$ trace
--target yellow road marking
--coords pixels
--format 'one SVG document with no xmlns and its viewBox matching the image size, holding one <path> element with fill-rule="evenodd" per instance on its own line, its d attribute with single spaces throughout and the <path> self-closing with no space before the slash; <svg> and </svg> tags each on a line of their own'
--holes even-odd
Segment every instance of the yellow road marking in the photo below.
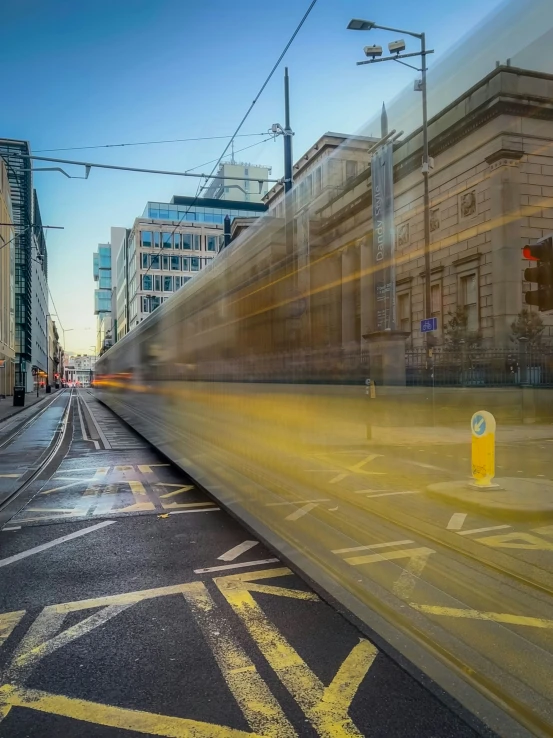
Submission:
<svg viewBox="0 0 553 738">
<path fill-rule="evenodd" d="M 183 492 L 186 492 L 194 489 L 194 485 L 184 485 L 186 486 L 174 485 L 179 487 L 179 488 L 171 492 L 164 494 L 158 496 L 163 499 L 175 496 Z M 172 485 L 163 485 L 154 485 L 157 486 L 174 486 Z"/>
<path fill-rule="evenodd" d="M 354 566 L 404 558 L 410 558 L 428 555 L 435 552 L 433 550 L 425 547 L 410 549 L 403 549 L 403 550 L 371 554 L 346 558 L 345 561 L 351 565 Z"/>
<path fill-rule="evenodd" d="M 215 658 L 225 680 L 251 729 L 271 738 L 293 738 L 296 734 L 277 701 L 260 675 L 247 654 L 234 638 L 227 624 L 226 614 L 220 612 L 204 584 L 196 581 L 183 594 L 190 607 Z"/>
<path fill-rule="evenodd" d="M 114 471 L 117 472 L 133 471 L 135 468 L 131 465 L 119 465 L 114 467 Z"/>
<path fill-rule="evenodd" d="M 512 532 L 507 534 L 483 537 L 475 539 L 479 542 L 492 547 L 533 550 L 553 550 L 553 543 L 528 533 L 522 533 Z"/>
<path fill-rule="evenodd" d="M 210 502 L 181 503 L 174 502 L 170 503 L 162 503 L 162 507 L 165 509 L 189 508 L 204 507 L 214 507 L 216 503 Z"/>
<path fill-rule="evenodd" d="M 419 605 L 414 603 L 410 603 L 411 607 L 420 612 L 435 615 L 458 618 L 463 618 L 481 620 L 517 625 L 527 626 L 545 629 L 553 629 L 553 620 L 524 616 L 514 615 L 505 613 L 483 612 L 471 609 L 464 609 L 425 605 Z"/>
<path fill-rule="evenodd" d="M 137 603 L 149 599 L 177 594 L 182 594 L 186 589 L 190 587 L 190 583 L 185 583 L 165 587 L 141 590 L 120 594 L 62 603 L 49 606 L 45 610 L 50 610 L 60 613 L 79 611 L 85 609 L 110 605 L 115 604 L 120 604 Z"/>
<path fill-rule="evenodd" d="M 540 528 L 533 529 L 533 532 L 540 534 L 540 535 L 553 536 L 553 525 L 549 525 L 549 526 L 540 527 Z"/>
<path fill-rule="evenodd" d="M 20 611 L 16 611 L 0 614 L 0 648 L 10 635 L 25 614 L 25 609 Z"/>
<path fill-rule="evenodd" d="M 146 489 L 142 483 L 138 481 L 128 481 L 132 493 L 136 502 L 132 505 L 119 509 L 119 512 L 127 512 L 136 511 L 155 510 L 155 506 L 151 501 L 142 499 L 147 497 Z"/>
<path fill-rule="evenodd" d="M 115 728 L 124 729 L 148 735 L 163 736 L 170 738 L 263 738 L 258 734 L 190 719 L 162 715 L 112 706 L 63 696 L 10 684 L 0 687 L 0 719 L 3 707 L 8 709 L 12 706 L 23 707 L 42 712 Z"/>
<path fill-rule="evenodd" d="M 138 469 L 141 473 L 146 474 L 154 473 L 152 468 L 155 467 L 166 467 L 171 465 L 167 463 L 160 463 L 160 464 L 138 465 Z"/>
<path fill-rule="evenodd" d="M 283 684 L 303 711 L 321 738 L 360 738 L 361 734 L 348 715 L 350 704 L 377 653 L 375 647 L 363 638 L 352 650 L 343 663 L 329 686 L 325 687 L 299 655 L 270 621 L 249 592 L 254 591 L 272 591 L 279 596 L 291 596 L 280 592 L 281 588 L 257 585 L 254 579 L 289 575 L 287 568 L 260 572 L 216 578 L 214 581 L 233 609 L 242 620 L 251 636 Z"/>
</svg>

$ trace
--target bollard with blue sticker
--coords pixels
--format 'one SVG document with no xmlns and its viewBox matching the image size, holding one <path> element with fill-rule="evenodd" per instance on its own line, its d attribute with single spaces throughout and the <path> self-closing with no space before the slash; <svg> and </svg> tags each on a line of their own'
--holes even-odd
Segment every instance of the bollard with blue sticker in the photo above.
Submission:
<svg viewBox="0 0 553 738">
<path fill-rule="evenodd" d="M 495 473 L 495 440 L 496 422 L 494 416 L 490 413 L 486 411 L 478 411 L 471 417 L 472 447 L 472 457 L 471 461 L 473 482 L 473 486 L 481 488 L 486 488 L 497 487 L 498 485 L 492 483 Z"/>
</svg>

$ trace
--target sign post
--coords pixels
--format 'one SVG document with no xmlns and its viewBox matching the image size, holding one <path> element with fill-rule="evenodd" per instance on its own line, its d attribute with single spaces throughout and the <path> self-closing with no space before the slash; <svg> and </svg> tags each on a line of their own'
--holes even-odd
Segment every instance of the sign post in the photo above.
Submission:
<svg viewBox="0 0 553 738">
<path fill-rule="evenodd" d="M 495 473 L 495 440 L 496 422 L 494 416 L 490 413 L 486 411 L 478 411 L 471 417 L 472 447 L 472 457 L 471 462 L 473 482 L 471 485 L 479 488 L 490 488 L 500 486 L 492 483 Z"/>
</svg>

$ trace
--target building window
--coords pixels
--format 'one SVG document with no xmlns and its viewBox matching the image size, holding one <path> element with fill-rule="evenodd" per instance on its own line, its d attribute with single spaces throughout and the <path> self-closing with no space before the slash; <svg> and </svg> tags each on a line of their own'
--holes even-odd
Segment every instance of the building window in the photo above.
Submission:
<svg viewBox="0 0 553 738">
<path fill-rule="evenodd" d="M 441 283 L 431 285 L 431 313 L 433 317 L 437 317 L 440 315 L 442 307 L 442 298 Z"/>
<path fill-rule="evenodd" d="M 151 291 L 152 289 L 152 275 L 142 275 L 142 289 L 144 290 Z"/>
<path fill-rule="evenodd" d="M 398 317 L 399 329 L 402 331 L 410 332 L 411 328 L 410 307 L 410 293 L 403 293 L 398 295 Z"/>
<path fill-rule="evenodd" d="M 145 248 L 151 248 L 152 244 L 152 232 L 148 231 L 142 231 L 141 235 L 142 247 Z"/>
<path fill-rule="evenodd" d="M 182 257 L 182 270 L 185 271 L 189 271 L 189 258 L 187 257 Z"/>
<path fill-rule="evenodd" d="M 180 266 L 181 258 L 178 256 L 171 256 L 171 270 L 176 271 L 180 271 L 181 265 Z"/>
<path fill-rule="evenodd" d="M 207 236 L 207 251 L 210 251 L 215 252 L 216 250 L 216 236 Z"/>
<path fill-rule="evenodd" d="M 357 175 L 357 161 L 351 160 L 346 160 L 345 164 L 346 168 L 346 181 L 355 178 Z"/>
<path fill-rule="evenodd" d="M 172 248 L 172 233 L 167 233 L 163 232 L 162 235 L 163 248 L 169 249 Z"/>
<path fill-rule="evenodd" d="M 180 249 L 181 247 L 181 237 L 179 233 L 175 233 L 174 236 L 174 248 L 176 249 Z"/>
<path fill-rule="evenodd" d="M 198 234 L 194 234 L 193 238 L 193 242 L 194 250 L 201 250 L 201 236 Z"/>
<path fill-rule="evenodd" d="M 174 279 L 174 290 L 176 291 L 180 288 L 181 284 L 181 278 L 180 276 L 176 276 L 172 279 Z"/>
<path fill-rule="evenodd" d="M 164 276 L 163 281 L 163 291 L 166 292 L 171 292 L 173 291 L 172 284 L 173 278 L 170 276 Z"/>
<path fill-rule="evenodd" d="M 160 292 L 161 290 L 161 275 L 154 275 L 154 291 L 156 292 Z"/>
<path fill-rule="evenodd" d="M 154 269 L 159 269 L 160 267 L 160 255 L 158 254 L 151 254 L 150 256 L 150 260 L 151 268 Z"/>
<path fill-rule="evenodd" d="M 142 253 L 141 256 L 142 268 L 148 268 L 148 261 L 149 263 L 148 254 L 146 253 Z"/>
<path fill-rule="evenodd" d="M 198 257 L 191 257 L 190 261 L 191 263 L 191 271 L 199 271 L 200 265 L 199 266 L 199 261 L 200 261 Z"/>
<path fill-rule="evenodd" d="M 170 257 L 164 255 L 162 258 L 162 267 L 164 271 L 166 271 L 170 270 Z"/>
<path fill-rule="evenodd" d="M 153 233 L 154 241 L 154 247 L 160 248 L 160 234 L 159 232 L 155 232 Z"/>
<path fill-rule="evenodd" d="M 467 315 L 467 330 L 473 332 L 478 331 L 478 290 L 476 274 L 473 273 L 461 278 L 461 299 Z"/>
<path fill-rule="evenodd" d="M 191 250 L 192 248 L 192 234 L 188 233 L 184 233 L 183 235 L 182 233 L 182 248 L 185 250 Z"/>
<path fill-rule="evenodd" d="M 150 311 L 150 298 L 146 297 L 142 297 L 142 312 L 145 313 L 149 313 Z"/>
</svg>

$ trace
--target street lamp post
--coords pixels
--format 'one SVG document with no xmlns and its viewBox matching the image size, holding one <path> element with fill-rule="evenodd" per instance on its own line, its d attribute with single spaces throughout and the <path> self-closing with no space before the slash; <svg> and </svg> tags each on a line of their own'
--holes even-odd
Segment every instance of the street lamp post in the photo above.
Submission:
<svg viewBox="0 0 553 738">
<path fill-rule="evenodd" d="M 369 31 L 373 29 L 383 30 L 410 36 L 416 38 L 420 41 L 420 52 L 410 53 L 399 53 L 405 50 L 405 43 L 401 40 L 389 43 L 389 49 L 392 55 L 380 58 L 382 53 L 382 47 L 375 46 L 364 49 L 366 55 L 373 57 L 366 61 L 357 62 L 357 66 L 387 61 L 394 61 L 421 72 L 420 88 L 416 83 L 415 88 L 422 91 L 422 118 L 423 152 L 422 170 L 424 190 L 423 197 L 424 221 L 424 253 L 425 291 L 424 296 L 425 318 L 430 318 L 432 310 L 431 301 L 431 273 L 430 250 L 430 211 L 429 178 L 430 163 L 428 137 L 427 88 L 427 69 L 426 56 L 435 52 L 426 49 L 426 40 L 425 33 L 418 33 L 379 25 L 372 21 L 357 19 L 352 19 L 348 25 L 348 30 Z M 422 60 L 422 67 L 418 68 L 404 61 L 403 59 L 420 56 Z M 429 333 L 426 333 L 427 349 L 431 349 L 432 343 Z"/>
</svg>

